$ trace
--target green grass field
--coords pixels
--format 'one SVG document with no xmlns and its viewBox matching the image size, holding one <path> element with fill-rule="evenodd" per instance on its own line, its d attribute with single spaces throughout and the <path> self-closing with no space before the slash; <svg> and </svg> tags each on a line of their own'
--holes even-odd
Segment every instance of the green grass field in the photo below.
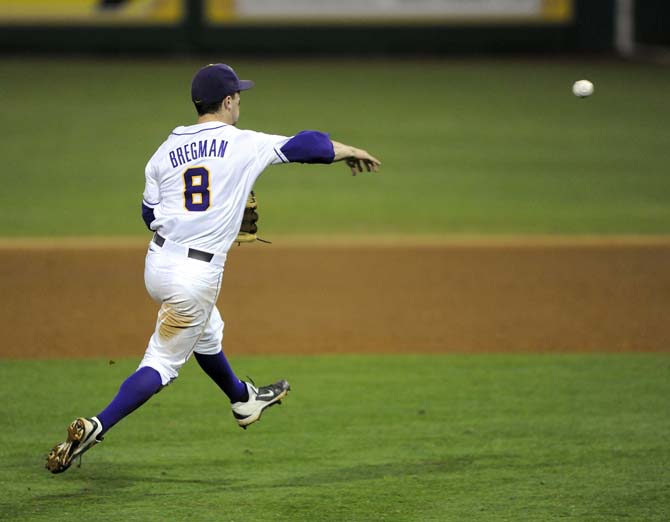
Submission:
<svg viewBox="0 0 670 522">
<path fill-rule="evenodd" d="M 61 439 L 72 416 L 98 413 L 136 363 L 124 360 L 110 367 L 106 361 L 0 363 L 3 464 L 1 470 L 0 519 L 16 521 L 69 520 L 88 514 L 101 520 L 146 521 L 182 520 L 203 521 L 440 521 L 667 521 L 670 516 L 670 359 L 662 356 L 360 356 L 237 358 L 234 366 L 264 381 L 286 375 L 295 389 L 283 406 L 267 411 L 261 422 L 244 431 L 235 425 L 224 397 L 191 360 L 180 379 L 108 433 L 105 442 L 84 455 L 83 466 L 54 477 L 43 468 L 43 458 L 52 444 Z"/>
<path fill-rule="evenodd" d="M 269 234 L 308 234 L 322 231 L 350 234 L 459 234 L 610 233 L 654 234 L 670 232 L 669 126 L 670 69 L 657 66 L 611 62 L 491 61 L 255 61 L 231 59 L 241 76 L 255 79 L 258 87 L 244 95 L 240 127 L 290 135 L 306 127 L 330 131 L 333 138 L 365 147 L 384 161 L 383 174 L 351 177 L 343 165 L 335 167 L 290 165 L 269 169 L 257 184 L 263 231 Z M 146 160 L 172 129 L 195 119 L 190 102 L 190 78 L 202 61 L 153 61 L 26 59 L 0 59 L 3 102 L 0 124 L 9 131 L 0 142 L 0 153 L 6 165 L 0 195 L 0 236 L 133 235 L 145 233 L 138 213 Z M 586 76 L 595 82 L 596 94 L 582 101 L 571 95 L 572 81 Z"/>
<path fill-rule="evenodd" d="M 283 376 L 293 382 L 294 394 L 245 433 L 235 426 L 224 398 L 191 361 L 179 380 L 110 432 L 105 442 L 85 456 L 83 467 L 54 477 L 44 469 L 44 457 L 75 416 L 97 414 L 138 361 L 0 361 L 1 521 L 57 521 L 85 517 L 114 521 L 381 521 L 414 522 L 485 521 L 666 522 L 670 517 L 670 357 L 658 355 L 404 356 L 271 357 L 234 359 L 236 370 L 262 383 Z M 241 127 L 288 135 L 309 127 L 331 132 L 332 138 L 364 147 L 383 160 L 383 174 L 351 177 L 346 166 L 284 166 L 271 168 L 257 183 L 263 235 L 336 233 L 341 235 L 540 234 L 670 234 L 670 102 L 670 69 L 638 63 L 539 61 L 454 60 L 442 61 L 231 61 L 241 76 L 256 80 L 258 88 L 243 95 Z M 145 162 L 174 126 L 194 121 L 189 96 L 190 79 L 201 61 L 5 59 L 0 59 L 3 135 L 0 151 L 4 164 L 0 194 L 0 237 L 146 235 L 139 213 Z M 578 101 L 570 92 L 573 80 L 593 79 L 597 91 L 591 99 Z"/>
</svg>

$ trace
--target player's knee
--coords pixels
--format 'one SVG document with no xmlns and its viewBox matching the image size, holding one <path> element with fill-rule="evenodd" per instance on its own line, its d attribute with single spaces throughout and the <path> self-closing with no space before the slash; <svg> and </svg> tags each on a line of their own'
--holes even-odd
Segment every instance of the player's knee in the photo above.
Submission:
<svg viewBox="0 0 670 522">
<path fill-rule="evenodd" d="M 178 377 L 179 371 L 183 363 L 179 363 L 163 360 L 161 358 L 149 356 L 145 356 L 138 368 L 149 367 L 156 371 L 160 375 L 162 388 L 168 385 Z"/>
<path fill-rule="evenodd" d="M 199 342 L 194 351 L 195 353 L 205 355 L 215 355 L 222 351 L 221 345 L 220 341 L 216 340 L 203 342 Z"/>
</svg>

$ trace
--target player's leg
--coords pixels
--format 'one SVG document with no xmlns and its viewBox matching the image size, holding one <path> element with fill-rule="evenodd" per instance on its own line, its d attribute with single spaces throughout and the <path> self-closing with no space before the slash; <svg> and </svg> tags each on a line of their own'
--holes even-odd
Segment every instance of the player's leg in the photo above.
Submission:
<svg viewBox="0 0 670 522">
<path fill-rule="evenodd" d="M 113 426 L 147 401 L 157 392 L 176 378 L 181 367 L 186 361 L 202 334 L 217 296 L 223 267 L 199 265 L 200 261 L 163 255 L 150 248 L 145 269 L 145 282 L 150 295 L 157 301 L 162 303 L 156 323 L 155 329 L 138 370 L 126 379 L 113 400 L 101 413 L 94 417 L 76 419 L 69 425 L 67 439 L 54 447 L 47 457 L 47 468 L 54 473 L 59 473 L 69 468 L 74 459 L 102 440 L 102 436 Z"/>
<path fill-rule="evenodd" d="M 240 426 L 244 428 L 260 419 L 261 415 L 266 408 L 281 403 L 282 399 L 287 395 L 290 388 L 289 384 L 285 379 L 267 386 L 257 387 L 252 383 L 243 382 L 238 379 L 227 360 L 221 347 L 224 324 L 218 309 L 214 307 L 206 328 L 195 349 L 195 357 L 201 367 L 230 399 L 233 415 Z"/>
<path fill-rule="evenodd" d="M 167 385 L 178 376 L 179 371 L 198 344 L 207 326 L 219 292 L 224 266 L 192 259 L 155 247 L 157 250 L 147 256 L 147 268 L 145 272 L 145 281 L 147 289 L 152 298 L 161 304 L 156 323 L 155 329 L 139 368 L 149 367 L 159 373 L 163 387 Z"/>
<path fill-rule="evenodd" d="M 89 418 L 81 417 L 74 420 L 68 427 L 66 440 L 53 448 L 47 457 L 47 469 L 53 473 L 60 473 L 68 469 L 76 457 L 81 455 L 103 439 L 104 434 L 122 419 L 130 414 L 146 402 L 166 384 L 170 382 L 170 378 L 164 378 L 160 371 L 150 366 L 144 365 L 128 377 L 122 384 L 117 394 L 104 410 L 97 415 Z M 147 351 L 157 349 L 153 335 L 151 339 Z M 158 331 L 161 316 L 160 311 L 156 329 Z M 161 367 L 164 374 L 165 369 Z M 173 371 L 171 366 L 169 371 Z"/>
<path fill-rule="evenodd" d="M 219 387 L 227 396 L 231 403 L 249 400 L 246 385 L 235 374 L 222 350 L 221 345 L 223 334 L 224 324 L 219 311 L 215 305 L 212 311 L 207 325 L 194 350 L 194 356 L 202 369 Z"/>
<path fill-rule="evenodd" d="M 197 343 L 207 322 L 208 304 L 179 297 L 162 303 L 158 315 L 154 333 L 151 338 L 143 359 L 137 371 L 127 378 L 121 386 L 117 395 L 112 401 L 96 418 L 103 426 L 99 435 L 103 435 L 123 418 L 133 412 L 178 376 L 179 371 L 188 358 L 192 349 Z"/>
<path fill-rule="evenodd" d="M 53 473 L 60 473 L 68 469 L 75 458 L 103 440 L 103 434 L 124 417 L 131 413 L 143 404 L 162 387 L 160 374 L 151 368 L 145 367 L 137 371 L 125 380 L 116 396 L 106 408 L 96 416 L 89 418 L 80 417 L 74 420 L 68 427 L 66 440 L 53 448 L 47 458 L 47 468 Z"/>
<path fill-rule="evenodd" d="M 162 303 L 157 319 L 154 333 L 151 337 L 144 357 L 137 371 L 128 377 L 121 386 L 118 393 L 109 405 L 94 418 L 102 424 L 101 436 L 121 420 L 137 409 L 165 386 L 177 377 L 180 369 L 186 361 L 193 346 L 197 343 L 207 319 L 207 312 L 206 304 L 193 303 L 180 297 Z"/>
<path fill-rule="evenodd" d="M 146 402 L 163 387 L 160 374 L 152 368 L 148 367 L 142 367 L 126 379 L 122 384 L 117 394 L 110 404 L 101 412 L 95 418 L 102 424 L 101 436 L 103 435 L 123 418 L 130 414 Z"/>
</svg>

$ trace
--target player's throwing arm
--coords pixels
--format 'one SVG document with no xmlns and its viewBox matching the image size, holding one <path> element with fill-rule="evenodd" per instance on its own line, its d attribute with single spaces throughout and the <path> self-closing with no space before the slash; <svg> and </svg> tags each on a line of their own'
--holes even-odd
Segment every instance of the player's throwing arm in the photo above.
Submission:
<svg viewBox="0 0 670 522">
<path fill-rule="evenodd" d="M 334 152 L 334 161 L 346 160 L 347 165 L 351 168 L 352 174 L 354 176 L 365 168 L 368 172 L 372 171 L 377 172 L 382 163 L 379 160 L 368 153 L 367 151 L 360 149 L 334 141 L 332 141 Z"/>
</svg>

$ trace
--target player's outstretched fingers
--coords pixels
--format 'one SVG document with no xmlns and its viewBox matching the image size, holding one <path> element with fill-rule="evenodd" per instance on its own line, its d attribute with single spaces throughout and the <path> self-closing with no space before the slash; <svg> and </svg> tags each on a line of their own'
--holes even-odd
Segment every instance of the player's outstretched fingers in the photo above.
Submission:
<svg viewBox="0 0 670 522">
<path fill-rule="evenodd" d="M 377 172 L 379 167 L 381 163 L 378 159 L 371 155 L 366 151 L 361 151 L 361 157 L 363 160 L 368 171 L 368 172 L 372 171 Z"/>
<path fill-rule="evenodd" d="M 360 167 L 359 160 L 356 158 L 350 158 L 345 161 L 350 168 L 353 176 L 356 176 L 357 172 L 362 172 L 361 168 Z"/>
<path fill-rule="evenodd" d="M 381 162 L 362 149 L 354 149 L 355 156 L 350 157 L 345 161 L 350 168 L 354 176 L 358 173 L 362 173 L 364 169 L 368 172 L 377 172 Z"/>
</svg>

